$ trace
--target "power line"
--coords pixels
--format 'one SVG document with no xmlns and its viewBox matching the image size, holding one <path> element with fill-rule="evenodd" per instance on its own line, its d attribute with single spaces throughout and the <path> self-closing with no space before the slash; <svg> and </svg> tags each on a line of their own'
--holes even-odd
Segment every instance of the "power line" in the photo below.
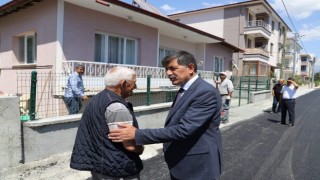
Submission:
<svg viewBox="0 0 320 180">
<path fill-rule="evenodd" d="M 281 0 L 282 3 L 285 9 L 287 15 L 292 25 L 294 30 L 296 31 L 294 32 L 298 32 L 295 27 L 292 20 L 291 19 L 291 18 L 286 7 L 285 2 L 284 4 L 283 0 Z"/>
<path fill-rule="evenodd" d="M 294 32 L 298 32 L 295 27 L 291 18 L 285 4 L 283 0 L 281 0 L 282 3 L 285 9 L 287 15 L 292 25 L 294 30 L 296 31 Z M 303 43 L 300 36 L 298 36 L 299 39 L 301 43 L 303 48 L 308 55 L 308 52 Z"/>
</svg>

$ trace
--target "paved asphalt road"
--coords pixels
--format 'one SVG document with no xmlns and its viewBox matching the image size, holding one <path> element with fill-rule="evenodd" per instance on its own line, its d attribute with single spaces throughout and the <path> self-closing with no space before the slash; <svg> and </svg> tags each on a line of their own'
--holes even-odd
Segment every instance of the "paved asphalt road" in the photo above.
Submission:
<svg viewBox="0 0 320 180">
<path fill-rule="evenodd" d="M 320 180 L 320 89 L 300 97 L 296 101 L 296 120 L 294 128 L 279 124 L 280 120 L 280 114 L 271 114 L 267 112 L 261 114 L 249 120 L 234 124 L 222 129 L 224 166 L 223 173 L 220 180 Z M 154 180 L 163 180 L 170 179 L 167 168 L 163 160 L 163 155 L 161 152 L 160 155 L 143 162 L 145 167 L 141 175 L 143 180 L 151 179 Z M 247 112 L 250 113 L 250 108 Z"/>
</svg>

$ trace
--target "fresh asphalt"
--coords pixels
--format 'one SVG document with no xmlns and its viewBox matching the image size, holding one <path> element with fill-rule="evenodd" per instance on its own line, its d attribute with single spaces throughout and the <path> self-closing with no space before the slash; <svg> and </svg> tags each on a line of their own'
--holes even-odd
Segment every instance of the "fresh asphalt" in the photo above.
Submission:
<svg viewBox="0 0 320 180">
<path fill-rule="evenodd" d="M 223 172 L 221 178 L 223 180 L 245 180 L 252 179 L 261 180 L 265 179 L 272 180 L 297 180 L 302 179 L 315 180 L 320 178 L 320 135 L 319 131 L 320 127 L 320 90 L 312 90 L 305 88 L 301 88 L 298 92 L 299 97 L 296 101 L 296 119 L 294 127 L 279 124 L 281 116 L 280 114 L 270 114 L 271 100 L 235 108 L 230 110 L 231 115 L 229 124 L 222 124 L 221 127 L 223 142 Z M 163 154 L 161 148 L 156 149 L 158 154 L 151 158 L 144 160 L 144 169 L 141 174 L 141 179 L 164 180 L 170 179 L 168 170 L 163 158 Z"/>
</svg>

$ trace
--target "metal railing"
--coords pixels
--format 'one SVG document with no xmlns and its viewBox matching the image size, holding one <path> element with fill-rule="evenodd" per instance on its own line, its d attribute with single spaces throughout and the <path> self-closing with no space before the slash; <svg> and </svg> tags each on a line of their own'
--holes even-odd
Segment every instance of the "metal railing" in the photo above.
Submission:
<svg viewBox="0 0 320 180">
<path fill-rule="evenodd" d="M 261 27 L 262 27 L 267 30 L 270 31 L 271 31 L 271 26 L 267 23 L 262 20 L 255 20 L 253 21 L 246 21 L 245 28 Z"/>
<path fill-rule="evenodd" d="M 247 48 L 246 47 L 245 52 L 246 55 L 251 54 L 259 54 L 263 55 L 267 57 L 269 57 L 269 52 L 261 48 Z"/>
<path fill-rule="evenodd" d="M 171 83 L 166 76 L 164 68 L 156 67 L 137 66 L 129 65 L 110 64 L 79 61 L 68 61 L 63 63 L 63 69 L 62 73 L 56 73 L 51 70 L 43 70 L 39 72 L 32 70 L 21 71 L 17 72 L 17 93 L 20 97 L 20 108 L 21 116 L 29 116 L 32 120 L 37 119 L 56 116 L 67 115 L 68 112 L 63 100 L 64 90 L 68 76 L 79 63 L 86 67 L 85 73 L 82 77 L 85 89 L 85 95 L 91 97 L 101 91 L 105 88 L 103 77 L 110 68 L 117 66 L 124 66 L 135 70 L 137 77 L 137 89 L 134 90 L 133 96 L 129 97 L 128 101 L 132 102 L 135 106 L 141 106 L 168 102 L 172 102 L 178 88 Z M 212 83 L 214 74 L 210 71 L 198 71 L 199 75 L 204 79 Z M 87 102 L 84 102 L 84 108 Z"/>
</svg>

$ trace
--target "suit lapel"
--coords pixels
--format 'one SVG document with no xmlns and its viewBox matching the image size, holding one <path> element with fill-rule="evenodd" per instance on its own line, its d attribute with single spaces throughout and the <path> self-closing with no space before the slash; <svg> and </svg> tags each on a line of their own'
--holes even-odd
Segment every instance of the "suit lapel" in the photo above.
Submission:
<svg viewBox="0 0 320 180">
<path fill-rule="evenodd" d="M 198 86 L 203 80 L 199 77 L 184 93 L 180 100 L 173 106 L 169 112 L 168 116 L 167 117 L 165 125 L 166 125 L 170 122 L 171 118 L 176 112 L 180 107 L 181 109 L 181 107 L 195 91 Z"/>
</svg>

